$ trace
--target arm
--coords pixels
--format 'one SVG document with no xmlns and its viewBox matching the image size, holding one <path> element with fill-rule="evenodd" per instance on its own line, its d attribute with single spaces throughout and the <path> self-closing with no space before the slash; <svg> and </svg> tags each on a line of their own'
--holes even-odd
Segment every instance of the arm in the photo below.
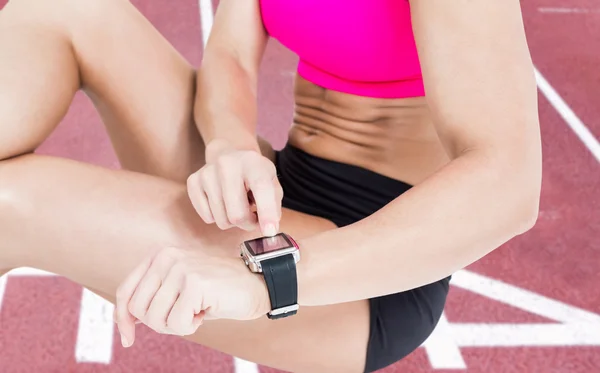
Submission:
<svg viewBox="0 0 600 373">
<path fill-rule="evenodd" d="M 537 217 L 541 179 L 541 148 L 537 111 L 537 94 L 532 65 L 524 36 L 518 0 L 490 1 L 455 0 L 451 2 L 432 0 L 412 0 L 415 33 L 419 49 L 429 104 L 441 139 L 452 160 L 447 166 L 370 217 L 352 225 L 300 240 L 302 259 L 298 264 L 299 304 L 305 306 L 316 306 L 354 301 L 407 290 L 439 280 L 477 260 L 513 237 L 532 227 Z M 198 328 L 203 318 L 249 320 L 263 316 L 271 307 L 263 278 L 250 272 L 238 258 L 207 255 L 200 251 L 168 248 L 161 251 L 138 266 L 121 285 L 117 293 L 117 320 L 126 341 L 132 342 L 135 334 L 135 317 L 157 331 L 185 335 L 192 333 Z M 160 290 L 164 296 L 154 297 L 149 308 L 143 297 L 135 297 L 140 288 L 144 294 L 155 294 Z M 152 280 L 167 273 L 169 277 L 162 282 Z M 151 314 L 162 316 L 153 320 Z"/>
<path fill-rule="evenodd" d="M 206 156 L 209 163 L 213 154 L 225 143 L 240 149 L 260 151 L 256 136 L 257 101 L 256 95 L 259 65 L 268 39 L 262 23 L 258 1 L 232 0 L 222 0 L 218 8 L 213 28 L 206 47 L 202 65 L 198 72 L 196 101 L 194 107 L 195 120 L 206 145 Z"/>
<path fill-rule="evenodd" d="M 208 41 L 202 65 L 198 72 L 196 99 L 194 106 L 195 121 L 205 143 L 205 165 L 187 179 L 188 194 L 195 209 L 206 224 L 214 223 L 221 229 L 237 228 L 252 231 L 259 225 L 263 234 L 270 235 L 277 233 L 281 214 L 281 201 L 283 193 L 278 181 L 274 164 L 268 157 L 273 157 L 273 149 L 263 140 L 259 142 L 256 134 L 258 70 L 267 40 L 267 35 L 262 23 L 258 0 L 222 0 L 219 6 L 211 35 Z"/>
<path fill-rule="evenodd" d="M 412 0 L 411 4 L 414 30 L 420 56 L 428 100 L 438 134 L 452 160 L 447 166 L 370 217 L 350 226 L 326 232 L 300 242 L 303 258 L 298 267 L 300 304 L 310 306 L 345 302 L 408 290 L 439 280 L 474 262 L 513 237 L 531 228 L 537 219 L 541 182 L 541 146 L 537 107 L 537 93 L 533 70 L 524 32 L 518 0 L 494 1 L 479 1 L 457 0 L 450 2 L 431 0 Z"/>
</svg>

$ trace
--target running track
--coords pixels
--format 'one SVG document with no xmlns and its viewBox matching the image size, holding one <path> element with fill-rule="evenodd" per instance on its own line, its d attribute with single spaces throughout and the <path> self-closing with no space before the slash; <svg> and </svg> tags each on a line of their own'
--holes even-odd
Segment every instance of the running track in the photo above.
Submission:
<svg viewBox="0 0 600 373">
<path fill-rule="evenodd" d="M 595 0 L 529 0 L 522 2 L 530 45 L 539 74 L 540 103 L 544 148 L 544 174 L 541 213 L 536 227 L 455 276 L 445 316 L 433 336 L 418 351 L 384 372 L 454 372 L 481 373 L 570 372 L 577 373 L 600 372 L 600 295 L 597 290 L 600 268 L 600 199 L 597 192 L 600 181 L 600 108 L 594 99 L 600 96 L 600 6 Z M 167 336 L 159 336 L 145 330 L 134 347 L 126 351 L 118 344 L 111 319 L 112 307 L 64 278 L 22 272 L 0 279 L 0 373 L 40 372 L 174 372 L 277 373 L 272 370 Z M 99 119 L 86 97 L 78 95 L 68 115 L 55 133 L 40 149 L 41 153 L 63 156 L 115 168 L 118 163 Z M 194 65 L 199 65 L 203 40 L 209 32 L 212 21 L 211 0 L 146 1 L 136 0 L 135 4 Z M 270 43 L 265 60 L 260 91 L 260 132 L 278 147 L 284 144 L 286 126 L 290 121 L 291 87 L 296 58 L 276 43 Z"/>
</svg>

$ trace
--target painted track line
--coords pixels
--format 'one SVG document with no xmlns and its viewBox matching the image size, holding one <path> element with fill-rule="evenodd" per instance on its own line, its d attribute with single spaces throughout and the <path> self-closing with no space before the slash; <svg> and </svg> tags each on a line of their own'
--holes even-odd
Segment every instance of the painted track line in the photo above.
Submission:
<svg viewBox="0 0 600 373">
<path fill-rule="evenodd" d="M 238 373 L 259 373 L 259 369 L 257 365 L 257 364 L 235 357 L 234 358 L 234 362 L 235 372 Z"/>
<path fill-rule="evenodd" d="M 563 7 L 541 7 L 537 9 L 541 13 L 567 14 L 580 14 L 599 13 L 600 11 L 599 9 L 576 8 L 574 7 L 569 8 Z"/>
<path fill-rule="evenodd" d="M 112 311 L 113 313 L 114 306 L 109 302 L 88 290 L 83 288 L 80 307 L 79 322 L 75 350 L 75 358 L 78 363 L 89 363 L 110 364 L 112 359 L 113 341 L 113 331 L 114 327 Z M 8 277 L 39 277 L 56 276 L 55 274 L 45 271 L 27 267 L 23 267 L 14 269 L 0 279 L 0 309 Z"/>
<path fill-rule="evenodd" d="M 467 270 L 460 270 L 453 275 L 451 285 L 456 286 L 491 299 L 558 322 L 569 324 L 595 324 L 600 325 L 600 315 L 581 309 L 527 290 Z"/>
<path fill-rule="evenodd" d="M 451 324 L 452 334 L 458 346 L 463 347 L 520 347 L 525 346 L 548 347 L 585 346 L 600 346 L 600 324 L 588 323 L 578 324 Z"/>
<path fill-rule="evenodd" d="M 99 296 L 84 288 L 82 294 L 78 331 L 75 350 L 75 358 L 78 363 L 92 363 L 111 364 L 113 345 L 113 333 L 114 329 L 113 314 L 114 306 L 109 302 Z"/>
<path fill-rule="evenodd" d="M 200 15 L 203 45 L 206 47 L 210 33 L 211 32 L 214 20 L 214 12 L 212 0 L 198 0 Z M 235 370 L 236 373 L 260 373 L 257 364 L 235 357 L 233 357 Z"/>
<path fill-rule="evenodd" d="M 452 330 L 445 313 L 443 313 L 435 329 L 428 339 L 423 343 L 422 347 L 424 347 L 429 359 L 429 361 L 433 369 L 458 369 L 463 370 L 467 368 L 465 360 L 464 360 L 460 349 L 452 333 Z"/>
<path fill-rule="evenodd" d="M 536 68 L 535 73 L 538 86 L 540 90 L 569 126 L 594 156 L 599 163 L 600 161 L 600 144 L 596 138 L 581 120 L 561 97 L 557 92 Z"/>
<path fill-rule="evenodd" d="M 198 0 L 199 5 L 201 26 L 203 44 L 205 48 L 206 47 L 210 33 L 212 29 L 214 18 L 214 12 L 212 2 L 212 0 Z"/>
</svg>

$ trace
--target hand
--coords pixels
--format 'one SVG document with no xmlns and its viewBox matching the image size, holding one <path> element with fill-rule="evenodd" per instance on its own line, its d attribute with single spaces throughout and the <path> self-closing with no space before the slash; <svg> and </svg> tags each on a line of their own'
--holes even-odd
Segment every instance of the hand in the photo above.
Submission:
<svg viewBox="0 0 600 373">
<path fill-rule="evenodd" d="M 241 259 L 235 258 L 210 256 L 197 251 L 167 248 L 148 258 L 133 271 L 118 288 L 116 297 L 115 320 L 121 335 L 123 347 L 130 347 L 135 339 L 135 324 L 141 322 L 160 334 L 188 335 L 193 334 L 205 319 L 223 319 L 246 320 L 256 319 L 266 314 L 270 309 L 270 302 L 267 289 L 262 276 L 250 272 Z"/>
<path fill-rule="evenodd" d="M 187 184 L 189 197 L 196 211 L 207 224 L 215 223 L 221 230 L 236 227 L 249 231 L 254 231 L 259 224 L 263 235 L 270 237 L 278 233 L 281 214 L 281 203 L 283 195 L 283 191 L 277 177 L 274 164 L 256 150 L 239 150 L 226 143 L 221 142 L 217 145 L 218 151 L 211 151 L 211 157 L 207 157 L 207 164 L 188 178 Z M 256 213 L 251 209 L 255 203 Z"/>
</svg>

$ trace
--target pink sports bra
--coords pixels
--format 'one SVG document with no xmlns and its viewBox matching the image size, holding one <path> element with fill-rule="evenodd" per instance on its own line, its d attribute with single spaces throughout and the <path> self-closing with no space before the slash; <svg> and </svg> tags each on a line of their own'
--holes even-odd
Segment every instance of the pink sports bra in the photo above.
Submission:
<svg viewBox="0 0 600 373">
<path fill-rule="evenodd" d="M 298 74 L 307 80 L 319 86 L 333 90 L 361 96 L 384 98 L 399 98 L 423 96 L 424 92 L 421 70 L 411 24 L 409 1 L 391 0 L 260 0 L 263 24 L 270 35 L 299 56 Z"/>
</svg>

